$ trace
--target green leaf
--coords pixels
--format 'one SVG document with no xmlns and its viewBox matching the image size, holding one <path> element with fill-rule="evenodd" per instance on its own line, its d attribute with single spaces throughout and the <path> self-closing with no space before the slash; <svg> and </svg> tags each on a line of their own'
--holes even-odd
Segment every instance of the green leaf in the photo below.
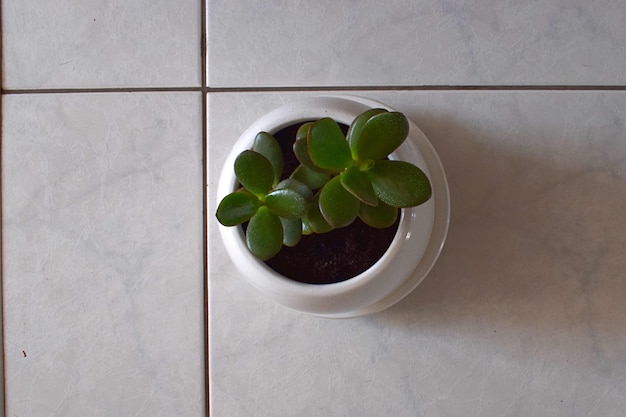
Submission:
<svg viewBox="0 0 626 417">
<path fill-rule="evenodd" d="M 235 226 L 249 220 L 257 211 L 260 206 L 260 202 L 256 196 L 244 190 L 239 190 L 225 196 L 221 201 L 217 209 L 216 216 L 219 222 L 225 226 Z"/>
<path fill-rule="evenodd" d="M 376 161 L 384 159 L 386 157 L 405 141 L 409 131 L 409 126 L 408 121 L 402 113 L 394 112 L 386 112 L 373 116 L 367 120 L 361 130 L 360 135 L 353 137 L 351 144 L 351 151 L 358 161 L 363 161 L 372 160 Z"/>
<path fill-rule="evenodd" d="M 345 189 L 341 183 L 341 178 L 338 176 L 330 180 L 321 190 L 320 195 L 319 207 L 322 214 L 328 223 L 335 228 L 345 227 L 354 221 L 358 213 L 360 203 L 358 199 Z"/>
<path fill-rule="evenodd" d="M 310 158 L 308 149 L 308 145 L 307 140 L 310 129 L 313 125 L 313 122 L 309 122 L 302 125 L 298 130 L 296 135 L 296 139 L 293 145 L 293 150 L 296 157 L 301 164 L 315 171 L 323 171 L 313 163 Z"/>
<path fill-rule="evenodd" d="M 283 243 L 285 246 L 292 247 L 296 246 L 299 242 L 302 236 L 302 231 L 303 227 L 300 219 L 289 220 L 281 217 L 280 220 L 282 224 L 283 230 Z"/>
<path fill-rule="evenodd" d="M 357 141 L 361 134 L 363 127 L 368 120 L 372 117 L 378 114 L 388 112 L 384 109 L 380 109 L 376 108 L 365 111 L 355 118 L 350 127 L 347 133 L 346 137 L 351 150 L 353 160 L 357 160 L 357 155 L 355 154 L 354 147 L 353 143 Z"/>
<path fill-rule="evenodd" d="M 236 158 L 234 166 L 235 173 L 242 186 L 260 198 L 263 198 L 271 189 L 274 179 L 273 169 L 271 163 L 266 157 L 255 151 L 245 150 Z"/>
<path fill-rule="evenodd" d="M 377 206 L 371 206 L 364 204 L 360 204 L 359 214 L 359 218 L 368 225 L 375 228 L 387 228 L 394 224 L 398 216 L 398 208 L 390 206 L 381 201 Z"/>
<path fill-rule="evenodd" d="M 268 260 L 279 252 L 282 246 L 283 238 L 283 228 L 279 217 L 271 213 L 267 207 L 263 206 L 258 211 L 250 220 L 246 233 L 246 238 L 248 247 L 255 256 L 262 260 Z"/>
<path fill-rule="evenodd" d="M 281 180 L 284 163 L 283 154 L 280 146 L 277 140 L 273 136 L 266 132 L 259 132 L 255 138 L 252 150 L 257 152 L 266 157 L 271 163 L 274 175 L 274 180 L 273 184 L 277 184 Z"/>
<path fill-rule="evenodd" d="M 307 215 L 303 216 L 301 220 L 302 222 L 302 235 L 310 235 L 314 233 L 314 232 L 309 223 L 309 220 L 307 216 L 305 216 Z"/>
<path fill-rule="evenodd" d="M 319 201 L 320 193 L 318 192 L 314 197 L 313 201 L 308 205 L 307 211 L 305 215 L 302 219 L 303 223 L 303 229 L 307 234 L 314 233 L 325 233 L 330 231 L 334 229 L 326 220 L 321 213 L 319 205 Z"/>
<path fill-rule="evenodd" d="M 378 199 L 373 189 L 370 178 L 366 172 L 362 171 L 356 167 L 350 167 L 340 175 L 341 183 L 347 191 L 348 191 L 364 203 L 373 206 L 378 205 Z"/>
<path fill-rule="evenodd" d="M 290 178 L 297 180 L 307 185 L 311 190 L 315 190 L 320 188 L 329 181 L 332 175 L 317 172 L 311 169 L 304 165 L 299 165 L 294 171 L 291 175 Z"/>
<path fill-rule="evenodd" d="M 352 158 L 348 144 L 338 124 L 333 120 L 329 118 L 323 118 L 314 123 L 309 133 L 307 144 L 309 155 L 312 162 L 318 167 L 338 172 L 352 164 Z"/>
<path fill-rule="evenodd" d="M 370 177 L 375 192 L 379 199 L 388 204 L 394 207 L 411 207 L 419 205 L 426 201 L 431 197 L 432 193 L 430 182 L 424 172 L 416 166 L 404 161 L 392 161 L 384 160 L 378 162 L 367 172 Z"/>
<path fill-rule="evenodd" d="M 279 189 L 271 192 L 265 197 L 265 203 L 271 212 L 275 215 L 289 219 L 295 219 L 301 217 L 305 212 L 307 205 L 307 200 L 299 193 L 291 189 Z"/>
<path fill-rule="evenodd" d="M 289 178 L 284 180 L 277 184 L 275 188 L 276 190 L 281 189 L 289 189 L 293 190 L 297 192 L 307 200 L 311 200 L 313 196 L 313 192 L 311 190 L 306 184 L 293 178 Z"/>
</svg>

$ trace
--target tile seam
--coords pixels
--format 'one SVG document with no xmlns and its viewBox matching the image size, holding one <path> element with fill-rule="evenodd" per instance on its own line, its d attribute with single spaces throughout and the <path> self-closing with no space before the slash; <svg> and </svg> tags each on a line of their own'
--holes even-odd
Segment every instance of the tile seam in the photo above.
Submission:
<svg viewBox="0 0 626 417">
<path fill-rule="evenodd" d="M 304 92 L 327 91 L 341 91 L 345 92 L 354 91 L 488 91 L 576 91 L 626 91 L 626 85 L 496 85 L 492 86 L 476 85 L 452 85 L 394 86 L 298 86 L 268 87 L 264 86 L 254 87 L 210 87 L 206 86 L 192 87 L 129 87 L 81 88 L 48 88 L 2 89 L 2 95 L 22 95 L 31 94 L 35 95 L 52 94 L 118 93 L 173 93 L 196 92 L 207 94 L 214 93 L 227 93 L 268 92 Z M 201 82 L 207 82 L 204 78 Z"/>
</svg>

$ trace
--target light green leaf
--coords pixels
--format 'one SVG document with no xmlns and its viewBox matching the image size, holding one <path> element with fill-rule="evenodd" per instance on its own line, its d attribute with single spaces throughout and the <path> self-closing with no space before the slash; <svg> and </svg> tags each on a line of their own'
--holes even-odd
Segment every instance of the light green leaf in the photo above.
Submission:
<svg viewBox="0 0 626 417">
<path fill-rule="evenodd" d="M 356 167 L 350 167 L 340 175 L 341 183 L 347 191 L 348 191 L 364 203 L 373 206 L 378 205 L 378 199 L 373 189 L 370 178 L 366 172 L 362 171 Z"/>
<path fill-rule="evenodd" d="M 288 219 L 295 219 L 301 217 L 305 212 L 307 205 L 307 200 L 299 193 L 291 189 L 279 189 L 271 192 L 265 197 L 265 203 L 271 212 L 276 215 Z"/>
<path fill-rule="evenodd" d="M 300 219 L 289 220 L 281 217 L 280 220 L 282 224 L 283 228 L 283 244 L 289 247 L 293 247 L 297 245 L 301 239 L 303 226 Z"/>
<path fill-rule="evenodd" d="M 338 176 L 330 180 L 321 190 L 320 195 L 319 207 L 322 214 L 328 223 L 335 228 L 345 227 L 353 222 L 357 216 L 360 203 L 358 199 L 345 189 L 341 183 L 341 178 Z"/>
<path fill-rule="evenodd" d="M 411 207 L 419 205 L 426 201 L 431 197 L 432 193 L 430 182 L 424 172 L 416 166 L 404 161 L 392 161 L 384 160 L 378 162 L 367 172 L 370 177 L 375 192 L 379 199 L 388 204 L 394 207 Z"/>
<path fill-rule="evenodd" d="M 377 206 L 370 206 L 362 203 L 359 210 L 359 218 L 368 225 L 375 228 L 386 228 L 392 226 L 395 222 L 398 216 L 398 208 L 390 206 L 381 201 Z"/>
<path fill-rule="evenodd" d="M 358 161 L 365 161 L 370 160 L 377 161 L 385 158 L 402 144 L 408 135 L 409 129 L 408 121 L 402 113 L 394 112 L 386 112 L 375 115 L 369 118 L 362 128 L 359 136 L 353 137 L 351 144 L 351 151 Z"/>
<path fill-rule="evenodd" d="M 309 155 L 308 144 L 307 140 L 310 129 L 313 125 L 313 122 L 309 122 L 302 125 L 299 129 L 296 135 L 296 139 L 293 145 L 293 150 L 296 157 L 301 164 L 315 171 L 323 171 L 314 164 Z"/>
<path fill-rule="evenodd" d="M 304 197 L 307 201 L 312 199 L 313 193 L 309 187 L 304 183 L 293 178 L 289 178 L 284 180 L 277 184 L 275 188 L 276 190 L 283 189 L 289 189 L 293 190 L 297 192 Z"/>
<path fill-rule="evenodd" d="M 257 211 L 260 206 L 259 200 L 256 196 L 245 190 L 239 190 L 225 196 L 221 201 L 217 209 L 216 216 L 219 222 L 226 226 L 233 226 L 241 224 L 250 219 Z"/>
<path fill-rule="evenodd" d="M 303 229 L 306 234 L 315 233 L 325 233 L 334 229 L 326 220 L 321 213 L 319 205 L 319 201 L 320 193 L 318 192 L 314 197 L 313 201 L 308 205 L 307 211 L 305 215 L 302 220 L 303 222 Z"/>
<path fill-rule="evenodd" d="M 279 252 L 282 246 L 283 238 L 283 228 L 279 217 L 271 213 L 267 207 L 263 206 L 258 211 L 250 220 L 246 233 L 246 238 L 248 247 L 255 256 L 262 260 L 268 260 Z"/>
<path fill-rule="evenodd" d="M 364 125 L 370 118 L 378 114 L 388 112 L 384 109 L 380 109 L 376 108 L 365 111 L 355 118 L 350 127 L 347 133 L 346 137 L 349 145 L 351 149 L 352 157 L 355 161 L 357 158 L 354 148 L 354 142 L 356 142 L 360 136 Z"/>
<path fill-rule="evenodd" d="M 290 178 L 297 180 L 307 185 L 311 190 L 315 190 L 321 188 L 325 184 L 326 184 L 331 177 L 331 175 L 318 172 L 315 171 L 302 164 L 297 167 L 291 175 Z"/>
<path fill-rule="evenodd" d="M 310 160 L 318 167 L 338 172 L 352 164 L 352 158 L 348 144 L 338 124 L 333 120 L 329 118 L 323 118 L 314 123 L 309 133 L 307 144 Z"/>
<path fill-rule="evenodd" d="M 266 157 L 271 163 L 274 175 L 274 180 L 273 184 L 277 184 L 281 180 L 284 163 L 283 153 L 277 140 L 273 136 L 266 132 L 259 132 L 255 138 L 252 150 L 257 152 Z"/>
<path fill-rule="evenodd" d="M 268 193 L 272 186 L 274 179 L 273 169 L 271 163 L 266 157 L 255 151 L 245 150 L 236 158 L 234 166 L 235 173 L 242 186 L 260 198 L 262 198 Z"/>
</svg>

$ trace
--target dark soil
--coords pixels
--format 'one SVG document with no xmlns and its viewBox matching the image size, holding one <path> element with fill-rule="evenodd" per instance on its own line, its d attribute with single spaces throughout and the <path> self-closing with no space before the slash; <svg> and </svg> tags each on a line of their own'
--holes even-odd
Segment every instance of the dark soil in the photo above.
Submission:
<svg viewBox="0 0 626 417">
<path fill-rule="evenodd" d="M 383 229 L 377 229 L 366 225 L 358 218 L 354 223 L 347 227 L 334 230 L 328 233 L 303 236 L 299 244 L 293 248 L 283 246 L 280 252 L 266 263 L 270 267 L 284 276 L 297 281 L 313 284 L 328 284 L 347 280 L 365 271 L 379 260 L 392 242 L 399 224 L 399 220 L 389 228 Z M 285 167 L 283 173 L 283 178 L 287 177 L 299 164 L 293 153 L 292 146 L 297 130 L 301 124 L 297 124 L 283 129 L 273 134 L 281 145 L 285 160 Z M 349 126 L 341 125 L 345 135 Z"/>
</svg>

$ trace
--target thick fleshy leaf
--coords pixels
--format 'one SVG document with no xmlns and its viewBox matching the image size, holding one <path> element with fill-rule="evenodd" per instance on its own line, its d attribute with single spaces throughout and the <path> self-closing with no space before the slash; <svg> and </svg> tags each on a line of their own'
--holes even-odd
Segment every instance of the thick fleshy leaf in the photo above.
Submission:
<svg viewBox="0 0 626 417">
<path fill-rule="evenodd" d="M 375 115 L 369 118 L 362 128 L 359 135 L 353 138 L 351 145 L 351 151 L 358 161 L 363 161 L 372 160 L 377 161 L 385 158 L 399 146 L 403 143 L 407 136 L 409 131 L 409 126 L 408 121 L 402 113 L 394 112 L 386 112 Z"/>
<path fill-rule="evenodd" d="M 394 207 L 411 207 L 419 205 L 426 201 L 431 197 L 432 193 L 430 182 L 424 172 L 417 167 L 405 161 L 388 160 L 379 161 L 367 172 L 370 177 L 375 192 L 379 199 L 388 204 Z"/>
<path fill-rule="evenodd" d="M 322 171 L 321 168 L 317 167 L 310 158 L 308 148 L 307 141 L 307 137 L 297 137 L 293 145 L 293 150 L 296 157 L 301 164 L 315 171 Z M 312 125 L 312 123 L 309 124 Z"/>
<path fill-rule="evenodd" d="M 299 165 L 294 171 L 291 175 L 290 178 L 297 180 L 307 185 L 311 190 L 315 190 L 320 188 L 327 183 L 331 176 L 330 174 L 321 173 L 313 170 L 304 165 Z"/>
<path fill-rule="evenodd" d="M 320 195 L 319 207 L 322 214 L 328 223 L 335 228 L 345 227 L 353 222 L 357 216 L 359 208 L 360 202 L 357 198 L 345 189 L 341 183 L 340 177 L 338 176 L 330 180 L 321 190 Z"/>
<path fill-rule="evenodd" d="M 302 223 L 300 219 L 289 220 L 281 217 L 280 220 L 282 224 L 283 228 L 283 243 L 285 246 L 292 247 L 296 246 L 299 242 L 302 236 Z"/>
<path fill-rule="evenodd" d="M 370 206 L 362 203 L 359 210 L 359 218 L 368 225 L 375 228 L 387 228 L 394 224 L 398 216 L 399 209 L 388 205 L 382 201 L 376 206 Z"/>
<path fill-rule="evenodd" d="M 307 201 L 312 199 L 313 193 L 309 187 L 304 183 L 293 178 L 289 178 L 284 180 L 277 184 L 275 188 L 276 190 L 283 189 L 289 189 L 293 190 L 297 192 L 304 197 Z"/>
<path fill-rule="evenodd" d="M 378 114 L 386 112 L 388 110 L 375 108 L 365 111 L 355 118 L 350 127 L 347 133 L 346 138 L 351 149 L 353 159 L 356 160 L 357 158 L 354 149 L 353 143 L 360 137 L 363 127 L 368 120 L 372 117 Z"/>
<path fill-rule="evenodd" d="M 366 172 L 362 171 L 356 167 L 350 167 L 340 175 L 342 185 L 348 191 L 364 203 L 373 206 L 378 205 L 378 199 L 373 189 L 370 178 Z"/>
<path fill-rule="evenodd" d="M 225 196 L 221 201 L 217 209 L 216 216 L 219 222 L 226 226 L 233 226 L 241 224 L 250 219 L 257 211 L 260 206 L 259 200 L 256 196 L 245 190 L 239 190 Z"/>
<path fill-rule="evenodd" d="M 248 247 L 253 254 L 261 260 L 265 260 L 269 259 L 278 253 L 282 247 L 283 237 L 283 228 L 279 217 L 271 213 L 267 207 L 263 206 L 258 211 L 250 220 L 246 233 L 246 239 Z"/>
<path fill-rule="evenodd" d="M 318 192 L 314 197 L 313 201 L 309 203 L 307 211 L 305 215 L 302 219 L 303 223 L 303 228 L 306 234 L 308 229 L 310 229 L 310 232 L 317 233 L 325 233 L 334 229 L 326 220 L 321 213 L 319 205 L 319 201 L 320 193 Z"/>
<path fill-rule="evenodd" d="M 309 133 L 307 144 L 309 155 L 312 162 L 318 167 L 338 172 L 352 164 L 352 158 L 348 144 L 340 127 L 333 119 L 327 118 L 323 118 L 314 123 Z"/>
<path fill-rule="evenodd" d="M 307 205 L 307 200 L 299 193 L 291 189 L 279 189 L 271 192 L 265 197 L 265 203 L 271 212 L 276 215 L 288 219 L 295 219 L 300 217 L 305 213 Z"/>
<path fill-rule="evenodd" d="M 270 134 L 266 132 L 259 132 L 255 138 L 252 149 L 266 157 L 271 163 L 274 175 L 274 180 L 273 184 L 277 184 L 281 180 L 284 163 L 283 154 L 280 146 L 276 139 Z"/>
<path fill-rule="evenodd" d="M 272 166 L 270 162 L 266 157 L 255 151 L 245 150 L 236 158 L 234 166 L 236 176 L 244 188 L 261 198 L 270 191 L 274 180 L 274 176 Z"/>
<path fill-rule="evenodd" d="M 309 223 L 308 217 L 306 215 L 301 218 L 302 226 L 302 235 L 310 235 L 314 233 L 314 232 Z"/>
</svg>

